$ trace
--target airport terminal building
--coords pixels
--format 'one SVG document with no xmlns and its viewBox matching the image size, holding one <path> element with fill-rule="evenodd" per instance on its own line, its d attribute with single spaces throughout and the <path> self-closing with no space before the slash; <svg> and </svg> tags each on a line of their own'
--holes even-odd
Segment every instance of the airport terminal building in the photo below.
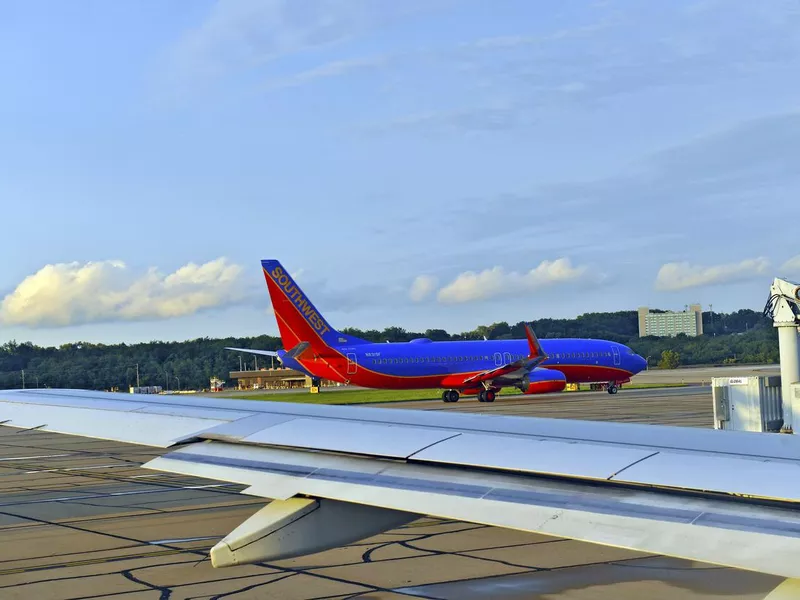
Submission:
<svg viewBox="0 0 800 600">
<path fill-rule="evenodd" d="M 702 309 L 700 304 L 691 304 L 686 311 L 678 312 L 650 312 L 649 307 L 641 307 L 638 309 L 639 337 L 649 336 L 671 337 L 681 333 L 691 336 L 698 336 L 703 334 Z"/>
<path fill-rule="evenodd" d="M 312 378 L 299 371 L 286 368 L 261 368 L 263 369 L 235 371 L 230 372 L 230 378 L 236 381 L 238 390 L 311 388 L 312 384 Z M 339 383 L 323 379 L 319 382 L 321 387 L 334 386 Z"/>
</svg>

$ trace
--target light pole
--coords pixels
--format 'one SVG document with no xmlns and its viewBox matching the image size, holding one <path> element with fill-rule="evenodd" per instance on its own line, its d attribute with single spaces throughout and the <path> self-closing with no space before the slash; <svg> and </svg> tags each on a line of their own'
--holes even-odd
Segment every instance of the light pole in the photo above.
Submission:
<svg viewBox="0 0 800 600">
<path fill-rule="evenodd" d="M 177 381 L 177 390 L 180 391 L 180 377 L 175 374 L 173 374 L 173 376 Z"/>
<path fill-rule="evenodd" d="M 715 334 L 714 326 L 713 305 L 714 304 L 709 304 L 710 320 L 710 328 L 713 336 L 714 333 Z"/>
<path fill-rule="evenodd" d="M 140 387 L 139 372 L 139 366 L 137 362 L 135 365 L 129 365 L 128 368 L 135 368 L 136 370 L 136 387 L 138 388 Z M 126 378 L 127 380 L 127 376 L 126 374 Z"/>
</svg>

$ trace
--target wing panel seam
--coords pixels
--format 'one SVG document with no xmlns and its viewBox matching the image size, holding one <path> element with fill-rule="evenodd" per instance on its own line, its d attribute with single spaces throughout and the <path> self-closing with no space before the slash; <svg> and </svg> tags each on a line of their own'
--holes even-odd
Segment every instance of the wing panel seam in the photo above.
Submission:
<svg viewBox="0 0 800 600">
<path fill-rule="evenodd" d="M 455 438 L 462 435 L 460 432 L 455 434 L 439 440 L 433 442 L 413 452 L 406 457 L 406 460 L 410 460 L 413 459 L 414 455 L 418 454 L 436 445 Z"/>
<path fill-rule="evenodd" d="M 606 479 L 610 482 L 612 479 L 631 467 L 651 458 L 661 452 L 657 451 L 652 453 L 629 464 L 613 473 Z"/>
</svg>

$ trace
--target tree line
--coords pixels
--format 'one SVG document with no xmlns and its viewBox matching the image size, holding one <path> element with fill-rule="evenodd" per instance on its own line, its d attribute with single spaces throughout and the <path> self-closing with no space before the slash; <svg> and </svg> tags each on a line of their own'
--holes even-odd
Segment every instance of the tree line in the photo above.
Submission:
<svg viewBox="0 0 800 600">
<path fill-rule="evenodd" d="M 245 356 L 224 349 L 228 346 L 273 350 L 282 348 L 280 338 L 262 335 L 243 338 L 202 338 L 177 342 L 156 341 L 134 344 L 101 344 L 80 342 L 48 347 L 10 341 L 0 346 L 0 389 L 20 388 L 25 387 L 77 388 L 103 390 L 118 388 L 124 391 L 138 383 L 143 386 L 158 385 L 171 390 L 208 389 L 211 377 L 228 380 L 230 371 L 269 366 L 273 363 L 268 357 Z M 532 321 L 537 335 L 542 339 L 572 337 L 606 339 L 626 344 L 649 361 L 651 366 L 657 366 L 668 350 L 668 362 L 661 366 L 742 363 L 777 363 L 779 358 L 777 334 L 770 321 L 759 312 L 745 309 L 729 313 L 703 313 L 704 335 L 696 337 L 681 335 L 672 338 L 638 337 L 638 316 L 636 311 L 583 314 L 574 319 L 541 319 Z M 422 337 L 437 341 L 524 338 L 524 323 L 498 322 L 454 335 L 442 329 L 429 329 L 421 332 L 409 331 L 400 327 L 388 327 L 381 331 L 347 328 L 344 332 L 375 342 L 400 342 Z"/>
</svg>

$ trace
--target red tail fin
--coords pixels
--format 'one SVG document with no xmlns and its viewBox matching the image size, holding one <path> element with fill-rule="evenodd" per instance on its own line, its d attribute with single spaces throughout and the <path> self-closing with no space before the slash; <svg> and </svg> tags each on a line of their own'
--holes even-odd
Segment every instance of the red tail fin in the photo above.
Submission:
<svg viewBox="0 0 800 600">
<path fill-rule="evenodd" d="M 262 266 L 284 348 L 293 348 L 302 342 L 308 342 L 315 353 L 322 354 L 330 347 L 367 342 L 358 338 L 340 333 L 334 329 L 330 325 L 314 306 L 305 294 L 296 284 L 291 276 L 277 260 L 262 260 Z"/>
</svg>

